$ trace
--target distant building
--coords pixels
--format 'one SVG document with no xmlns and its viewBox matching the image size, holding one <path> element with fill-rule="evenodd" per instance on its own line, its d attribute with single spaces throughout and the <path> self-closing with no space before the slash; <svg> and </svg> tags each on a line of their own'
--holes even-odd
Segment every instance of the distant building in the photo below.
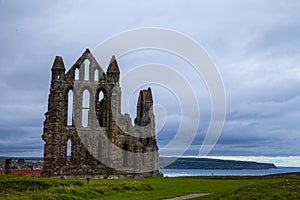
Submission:
<svg viewBox="0 0 300 200">
<path fill-rule="evenodd" d="M 25 164 L 25 159 L 23 158 L 19 158 L 17 161 L 18 164 L 21 165 Z"/>
<path fill-rule="evenodd" d="M 54 61 L 52 68 L 52 76 L 48 101 L 48 110 L 45 114 L 44 129 L 42 137 L 45 142 L 44 149 L 44 163 L 42 175 L 46 177 L 92 177 L 102 178 L 145 176 L 155 176 L 159 174 L 158 169 L 158 148 L 155 136 L 155 120 L 152 106 L 153 102 L 151 89 L 143 90 L 140 91 L 137 107 L 137 114 L 133 126 L 129 114 L 121 114 L 121 89 L 119 83 L 119 79 L 120 73 L 118 63 L 113 55 L 106 73 L 102 69 L 93 56 L 91 52 L 87 49 L 72 67 L 66 72 L 62 57 L 57 56 Z M 68 142 L 70 145 L 71 153 L 67 156 Z"/>
<path fill-rule="evenodd" d="M 41 175 L 43 164 L 43 162 L 39 161 L 25 161 L 25 159 L 23 158 L 15 160 L 16 159 L 7 158 L 3 160 L 5 161 L 0 161 L 0 170 L 0 174 L 14 174 L 26 176 L 32 176 L 36 177 Z M 3 168 L 2 166 L 4 166 L 4 171 Z"/>
</svg>

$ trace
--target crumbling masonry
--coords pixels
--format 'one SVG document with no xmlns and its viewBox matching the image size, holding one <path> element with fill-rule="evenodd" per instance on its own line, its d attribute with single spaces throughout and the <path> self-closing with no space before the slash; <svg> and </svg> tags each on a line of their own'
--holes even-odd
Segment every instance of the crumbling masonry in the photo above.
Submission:
<svg viewBox="0 0 300 200">
<path fill-rule="evenodd" d="M 44 147 L 44 165 L 42 175 L 46 177 L 53 177 L 82 178 L 86 177 L 103 178 L 131 177 L 140 176 L 155 176 L 159 174 L 158 169 L 158 148 L 155 136 L 155 121 L 152 107 L 153 103 L 151 89 L 143 90 L 140 91 L 137 106 L 137 114 L 133 126 L 129 114 L 121 114 L 121 89 L 119 83 L 119 79 L 120 71 L 114 55 L 111 60 L 106 73 L 102 69 L 93 56 L 91 52 L 87 49 L 71 68 L 65 73 L 66 70 L 62 58 L 58 56 L 56 57 L 51 70 L 52 75 L 49 98 L 48 99 L 48 110 L 45 114 L 44 128 L 42 137 L 45 142 Z M 68 143 L 71 144 L 71 155 L 67 157 L 67 151 Z"/>
</svg>

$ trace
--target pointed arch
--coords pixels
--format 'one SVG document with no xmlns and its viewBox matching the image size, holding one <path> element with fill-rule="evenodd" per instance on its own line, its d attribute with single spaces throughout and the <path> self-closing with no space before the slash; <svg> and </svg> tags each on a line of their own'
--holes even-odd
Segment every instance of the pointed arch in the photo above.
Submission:
<svg viewBox="0 0 300 200">
<path fill-rule="evenodd" d="M 101 127 L 105 127 L 106 126 L 107 118 L 107 106 L 108 108 L 107 101 L 107 97 L 106 90 L 102 87 L 97 90 L 95 101 L 96 99 L 96 104 L 95 102 L 96 107 L 96 111 L 98 120 Z"/>
<path fill-rule="evenodd" d="M 74 79 L 77 80 L 81 79 L 80 78 L 79 75 L 80 77 L 79 73 L 79 69 L 77 68 L 76 67 L 75 72 Z"/>
<path fill-rule="evenodd" d="M 103 91 L 100 91 L 99 96 L 99 118 L 100 126 L 103 127 L 105 126 L 106 122 L 106 108 L 107 110 L 106 100 L 105 100 Z"/>
<path fill-rule="evenodd" d="M 99 139 L 97 147 L 97 155 L 98 153 L 97 159 L 100 163 L 103 158 L 103 148 L 101 140 Z"/>
<path fill-rule="evenodd" d="M 94 74 L 94 81 L 98 81 L 99 79 L 99 70 L 97 69 L 95 69 Z"/>
<path fill-rule="evenodd" d="M 67 118 L 67 124 L 68 126 L 72 126 L 73 124 L 73 91 L 71 88 L 68 92 L 68 104 L 67 111 L 68 109 Z"/>
<path fill-rule="evenodd" d="M 141 163 L 143 167 L 145 164 L 145 155 L 147 154 L 143 154 L 147 152 L 146 151 L 145 145 L 142 149 L 141 159 L 143 159 L 140 161 L 143 163 Z"/>
<path fill-rule="evenodd" d="M 67 140 L 67 146 L 66 155 L 66 159 L 70 161 L 72 158 L 72 142 L 70 138 Z"/>
<path fill-rule="evenodd" d="M 89 121 L 89 112 L 90 106 L 89 108 L 90 102 L 89 103 L 90 99 L 90 93 L 86 88 L 83 92 L 82 99 L 82 127 L 88 127 Z"/>
<path fill-rule="evenodd" d="M 89 162 L 89 153 L 88 149 L 85 149 L 85 164 L 88 164 Z"/>
<path fill-rule="evenodd" d="M 81 159 L 83 160 L 84 164 L 88 164 L 89 162 L 89 149 L 88 151 L 89 144 L 89 140 L 86 138 L 82 138 L 81 147 Z"/>
<path fill-rule="evenodd" d="M 101 101 L 104 97 L 104 92 L 101 90 L 99 93 L 99 101 Z"/>
<path fill-rule="evenodd" d="M 90 62 L 87 58 L 84 62 L 84 80 L 89 80 L 89 76 L 90 66 Z"/>
<path fill-rule="evenodd" d="M 128 145 L 129 144 L 125 143 L 123 145 L 123 167 L 128 167 L 128 151 L 129 147 L 128 149 Z"/>
</svg>

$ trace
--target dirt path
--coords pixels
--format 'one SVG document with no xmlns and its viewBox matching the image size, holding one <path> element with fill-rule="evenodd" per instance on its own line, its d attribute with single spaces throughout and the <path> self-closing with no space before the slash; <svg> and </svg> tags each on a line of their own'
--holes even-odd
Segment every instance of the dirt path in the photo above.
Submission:
<svg viewBox="0 0 300 200">
<path fill-rule="evenodd" d="M 197 194 L 190 194 L 186 195 L 173 198 L 167 199 L 164 200 L 183 200 L 195 198 L 208 195 L 211 193 L 199 193 Z"/>
</svg>

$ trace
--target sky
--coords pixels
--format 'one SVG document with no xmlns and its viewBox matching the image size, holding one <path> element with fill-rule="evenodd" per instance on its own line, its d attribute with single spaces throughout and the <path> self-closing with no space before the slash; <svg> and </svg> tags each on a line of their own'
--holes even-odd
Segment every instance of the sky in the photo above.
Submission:
<svg viewBox="0 0 300 200">
<path fill-rule="evenodd" d="M 236 158 L 258 157 L 265 161 L 282 158 L 278 163 L 284 162 L 294 166 L 300 166 L 300 54 L 300 2 L 292 0 L 279 1 L 263 0 L 251 0 L 240 1 L 236 0 L 188 1 L 88 1 L 34 1 L 0 0 L 0 88 L 1 92 L 0 105 L 0 155 L 9 156 L 43 156 L 43 144 L 42 138 L 44 114 L 47 110 L 51 66 L 56 55 L 61 55 L 68 70 L 88 47 L 91 51 L 107 39 L 126 31 L 139 28 L 154 27 L 176 31 L 189 37 L 202 46 L 213 61 L 223 81 L 226 95 L 226 118 L 221 136 L 209 155 Z M 184 155 L 189 156 L 197 156 L 209 124 L 211 113 L 210 95 L 202 78 L 195 75 L 189 63 L 174 55 L 156 50 L 141 50 L 118 58 L 122 77 L 134 67 L 149 63 L 159 63 L 171 67 L 188 81 L 194 91 L 200 110 L 200 122 L 195 139 Z M 164 148 L 176 134 L 180 121 L 180 102 L 168 88 L 153 84 L 153 94 L 156 106 L 157 126 L 157 136 L 159 147 Z M 137 92 L 132 95 L 129 108 L 132 119 L 134 117 Z M 108 64 L 98 60 L 104 70 Z M 291 164 L 286 160 L 298 162 Z M 178 89 L 183 85 L 178 82 Z"/>
</svg>

